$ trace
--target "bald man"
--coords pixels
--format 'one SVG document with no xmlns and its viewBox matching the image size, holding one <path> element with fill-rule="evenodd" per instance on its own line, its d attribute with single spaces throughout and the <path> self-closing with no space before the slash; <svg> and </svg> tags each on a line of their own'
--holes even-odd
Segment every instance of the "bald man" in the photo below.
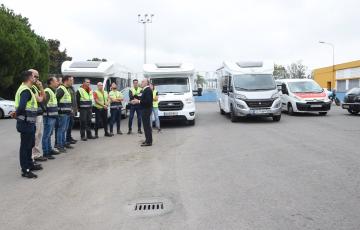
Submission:
<svg viewBox="0 0 360 230">
<path fill-rule="evenodd" d="M 97 85 L 97 89 L 94 93 L 95 109 L 95 138 L 98 138 L 98 129 L 100 128 L 101 124 L 102 123 L 104 130 L 104 135 L 105 137 L 109 137 L 114 136 L 108 132 L 108 121 L 107 123 L 108 117 L 108 108 L 110 101 L 109 96 L 108 98 L 108 93 L 104 90 L 102 82 L 98 82 Z"/>
<path fill-rule="evenodd" d="M 35 126 L 36 130 L 35 135 L 35 145 L 32 150 L 32 159 L 35 161 L 45 161 L 48 159 L 42 155 L 44 154 L 42 153 L 40 148 L 40 144 L 42 140 L 43 130 L 43 113 L 45 109 L 44 106 L 43 101 L 45 101 L 46 97 L 46 95 L 42 84 L 40 80 L 39 79 L 39 73 L 36 69 L 32 69 L 27 70 L 33 73 L 32 74 L 36 81 L 32 86 L 31 91 L 35 94 L 36 100 L 38 104 L 38 109 Z"/>
</svg>

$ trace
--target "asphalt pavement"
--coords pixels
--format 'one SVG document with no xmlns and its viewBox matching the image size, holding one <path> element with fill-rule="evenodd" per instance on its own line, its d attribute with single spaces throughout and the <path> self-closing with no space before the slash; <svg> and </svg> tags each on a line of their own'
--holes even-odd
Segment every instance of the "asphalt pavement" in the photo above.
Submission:
<svg viewBox="0 0 360 230">
<path fill-rule="evenodd" d="M 309 115 L 288 116 L 284 113 L 279 123 L 266 118 L 245 119 L 233 124 L 228 117 L 220 114 L 216 103 L 198 103 L 196 126 L 186 126 L 175 124 L 164 124 L 161 134 L 154 131 L 154 146 L 145 148 L 139 147 L 144 135 L 117 135 L 111 138 L 103 137 L 102 131 L 98 140 L 80 141 L 67 153 L 56 156 L 56 160 L 43 163 L 44 170 L 38 173 L 39 179 L 25 179 L 20 176 L 18 156 L 19 136 L 15 129 L 15 121 L 10 119 L 0 120 L 0 229 L 11 230 L 35 229 L 39 230 L 60 229 L 125 229 L 170 229 L 218 229 L 295 230 L 299 229 L 354 230 L 360 229 L 360 116 L 353 116 L 338 107 L 333 107 L 327 116 Z M 122 131 L 127 132 L 127 120 L 122 120 Z M 79 130 L 73 130 L 74 137 L 79 139 Z"/>
</svg>

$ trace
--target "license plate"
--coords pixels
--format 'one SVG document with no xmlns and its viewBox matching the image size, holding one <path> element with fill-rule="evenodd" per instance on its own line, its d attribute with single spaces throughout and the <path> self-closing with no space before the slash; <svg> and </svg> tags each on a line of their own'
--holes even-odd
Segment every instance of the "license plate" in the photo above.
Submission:
<svg viewBox="0 0 360 230">
<path fill-rule="evenodd" d="M 164 116 L 174 116 L 178 115 L 178 112 L 164 112 Z"/>
<path fill-rule="evenodd" d="M 351 107 L 348 105 L 343 105 L 344 110 L 345 109 L 349 109 Z"/>
<path fill-rule="evenodd" d="M 253 110 L 252 113 L 255 114 L 266 114 L 270 113 L 270 110 L 266 109 L 263 109 L 259 110 Z"/>
<path fill-rule="evenodd" d="M 319 108 L 323 106 L 321 105 L 312 105 L 309 107 L 314 108 Z"/>
</svg>

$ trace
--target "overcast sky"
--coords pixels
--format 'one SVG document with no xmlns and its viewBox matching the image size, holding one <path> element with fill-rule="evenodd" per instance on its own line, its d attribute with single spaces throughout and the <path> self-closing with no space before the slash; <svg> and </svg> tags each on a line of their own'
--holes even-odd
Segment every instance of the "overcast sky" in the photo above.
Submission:
<svg viewBox="0 0 360 230">
<path fill-rule="evenodd" d="M 0 0 L 1 3 L 28 18 L 34 30 L 39 34 L 47 38 L 60 39 L 62 48 L 66 48 L 74 60 L 84 60 L 94 57 L 104 58 L 121 63 L 135 71 L 141 72 L 143 61 L 143 25 L 137 22 L 137 13 L 154 13 L 153 23 L 148 25 L 148 62 L 192 62 L 199 71 L 212 71 L 219 67 L 224 60 L 271 60 L 276 63 L 285 65 L 301 59 L 310 69 L 332 64 L 332 50 L 329 46 L 318 44 L 319 39 L 335 43 L 335 61 L 338 63 L 360 59 L 360 0 L 300 0 L 296 1 L 280 0 L 224 0 L 220 1 L 200 0 L 155 0 L 133 0 L 129 1 L 109 0 L 96 1 L 88 0 L 64 0 L 60 1 L 38 0 Z"/>
</svg>

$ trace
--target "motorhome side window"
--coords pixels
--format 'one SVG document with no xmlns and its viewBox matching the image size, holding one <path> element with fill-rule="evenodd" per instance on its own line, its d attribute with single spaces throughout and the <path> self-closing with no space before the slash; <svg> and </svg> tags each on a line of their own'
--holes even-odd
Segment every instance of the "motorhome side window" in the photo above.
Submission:
<svg viewBox="0 0 360 230">
<path fill-rule="evenodd" d="M 228 76 L 222 76 L 222 90 L 224 93 L 228 91 Z"/>
</svg>

